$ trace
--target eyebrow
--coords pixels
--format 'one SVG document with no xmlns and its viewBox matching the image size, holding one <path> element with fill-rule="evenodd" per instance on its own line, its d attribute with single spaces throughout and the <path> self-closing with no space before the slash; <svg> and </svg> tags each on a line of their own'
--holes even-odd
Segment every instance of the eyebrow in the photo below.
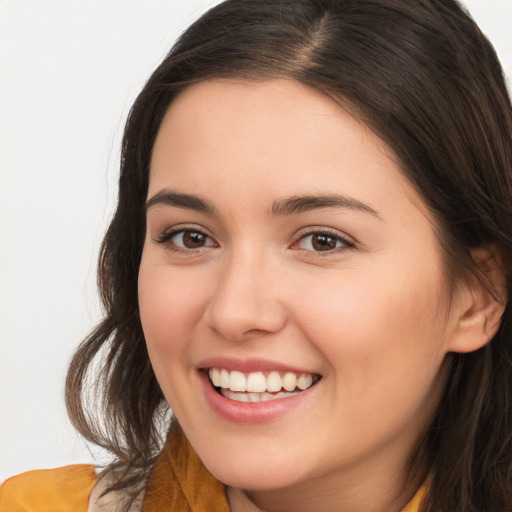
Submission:
<svg viewBox="0 0 512 512">
<path fill-rule="evenodd" d="M 325 195 L 293 196 L 289 198 L 284 198 L 276 201 L 271 208 L 269 212 L 272 216 L 283 216 L 303 213 L 322 208 L 342 208 L 359 211 L 371 214 L 381 219 L 378 212 L 368 205 L 354 198 L 333 194 Z"/>
<path fill-rule="evenodd" d="M 145 207 L 146 211 L 155 206 L 161 204 L 182 208 L 186 208 L 210 215 L 216 215 L 217 213 L 216 208 L 207 200 L 195 195 L 174 192 L 167 189 L 163 189 L 146 201 Z"/>
<path fill-rule="evenodd" d="M 354 198 L 332 194 L 316 195 L 296 196 L 280 199 L 274 202 L 268 213 L 272 216 L 285 216 L 309 212 L 316 209 L 327 208 L 342 208 L 359 211 L 371 214 L 381 219 L 379 213 L 368 205 Z M 155 206 L 161 204 L 194 210 L 209 215 L 213 216 L 217 215 L 217 210 L 213 204 L 207 200 L 196 195 L 175 192 L 168 189 L 163 189 L 148 199 L 145 205 L 146 211 Z"/>
</svg>

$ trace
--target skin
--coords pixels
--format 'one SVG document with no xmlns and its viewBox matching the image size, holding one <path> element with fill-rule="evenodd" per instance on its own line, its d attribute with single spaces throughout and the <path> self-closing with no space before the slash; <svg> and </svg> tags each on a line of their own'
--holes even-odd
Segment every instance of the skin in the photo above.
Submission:
<svg viewBox="0 0 512 512">
<path fill-rule="evenodd" d="M 148 208 L 146 237 L 139 275 L 140 313 L 152 364 L 167 401 L 205 466 L 227 486 L 232 511 L 400 511 L 413 494 L 419 482 L 408 483 L 406 465 L 411 451 L 426 428 L 440 397 L 448 354 L 466 343 L 459 320 L 468 314 L 470 295 L 461 286 L 450 300 L 440 247 L 424 203 L 401 172 L 390 150 L 369 130 L 321 92 L 285 79 L 264 82 L 208 81 L 187 88 L 170 106 L 156 139 L 150 170 L 149 200 L 165 190 L 198 196 L 212 204 L 216 214 L 155 202 Z M 300 405 L 275 421 L 242 426 L 221 418 L 210 408 L 199 380 L 200 361 L 217 356 L 278 361 L 321 375 L 321 380 Z M 289 197 L 335 194 L 357 201 L 369 208 L 333 206 L 286 214 L 269 213 L 275 203 Z M 159 244 L 163 235 L 181 230 L 204 233 L 203 246 L 184 248 L 182 232 Z M 327 232 L 336 248 L 316 251 L 311 233 Z"/>
</svg>

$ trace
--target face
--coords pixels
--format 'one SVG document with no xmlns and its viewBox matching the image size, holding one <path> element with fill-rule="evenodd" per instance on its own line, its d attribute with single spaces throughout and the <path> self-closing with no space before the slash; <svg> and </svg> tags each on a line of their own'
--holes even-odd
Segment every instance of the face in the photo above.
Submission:
<svg viewBox="0 0 512 512">
<path fill-rule="evenodd" d="M 292 488 L 308 482 L 330 482 L 351 486 L 400 473 L 411 450 L 427 424 L 438 401 L 443 378 L 443 366 L 456 320 L 456 309 L 449 307 L 441 251 L 424 204 L 404 177 L 389 149 L 362 124 L 321 93 L 289 80 L 250 82 L 226 80 L 205 82 L 189 87 L 171 104 L 158 134 L 151 162 L 146 236 L 139 276 L 140 313 L 153 368 L 168 403 L 203 462 L 216 477 L 230 486 L 258 491 Z"/>
</svg>

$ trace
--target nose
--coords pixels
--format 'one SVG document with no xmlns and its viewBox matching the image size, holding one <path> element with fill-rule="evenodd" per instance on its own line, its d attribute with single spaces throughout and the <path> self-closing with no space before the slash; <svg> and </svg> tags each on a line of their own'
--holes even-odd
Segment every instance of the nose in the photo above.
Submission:
<svg viewBox="0 0 512 512">
<path fill-rule="evenodd" d="M 206 310 L 206 318 L 209 327 L 230 341 L 241 341 L 268 334 L 278 332 L 285 326 L 287 317 L 285 308 L 280 299 L 282 284 L 279 279 L 277 268 L 272 269 L 272 264 L 254 255 L 246 254 L 230 261 L 224 265 Z"/>
</svg>

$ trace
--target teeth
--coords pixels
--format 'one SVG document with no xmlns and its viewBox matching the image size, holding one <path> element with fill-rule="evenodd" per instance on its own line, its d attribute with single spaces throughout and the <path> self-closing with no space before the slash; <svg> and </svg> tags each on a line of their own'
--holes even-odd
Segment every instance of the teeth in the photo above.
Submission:
<svg viewBox="0 0 512 512">
<path fill-rule="evenodd" d="M 236 400 L 252 402 L 255 401 L 263 401 L 276 398 L 275 392 L 281 395 L 290 396 L 299 392 L 308 389 L 314 382 L 313 375 L 308 373 L 296 374 L 292 372 L 287 372 L 282 374 L 277 371 L 271 371 L 267 376 L 262 372 L 253 372 L 246 374 L 239 371 L 232 371 L 230 372 L 225 369 L 211 368 L 209 371 L 209 376 L 214 386 L 220 388 L 222 393 L 229 391 L 236 393 Z M 270 396 L 269 393 L 275 393 Z"/>
<path fill-rule="evenodd" d="M 275 393 L 263 392 L 259 393 L 245 392 L 234 392 L 228 389 L 222 388 L 220 392 L 225 397 L 231 400 L 241 402 L 260 402 L 274 400 L 282 398 L 287 398 L 295 395 L 301 392 L 298 390 L 292 392 L 283 392 Z"/>
<path fill-rule="evenodd" d="M 287 391 L 293 391 L 295 388 L 297 384 L 297 378 L 295 374 L 289 372 L 284 375 L 283 382 L 283 388 Z"/>
<path fill-rule="evenodd" d="M 252 392 L 263 392 L 267 390 L 267 384 L 265 376 L 260 372 L 256 372 L 254 373 L 250 373 L 247 378 L 247 391 Z"/>
<path fill-rule="evenodd" d="M 229 384 L 229 388 L 233 391 L 240 391 L 238 392 L 246 391 L 246 379 L 244 374 L 240 372 L 236 371 L 232 371 L 230 374 Z"/>
<path fill-rule="evenodd" d="M 277 371 L 272 371 L 268 376 L 266 380 L 266 387 L 267 391 L 272 392 L 276 392 L 280 391 L 283 386 L 282 380 L 280 375 Z"/>
<path fill-rule="evenodd" d="M 313 381 L 312 376 L 311 374 L 301 374 L 297 380 L 297 385 L 299 389 L 304 390 L 308 388 L 312 385 Z"/>
<path fill-rule="evenodd" d="M 210 370 L 209 375 L 215 387 L 221 387 L 220 376 L 220 371 L 216 368 L 214 368 Z"/>
<path fill-rule="evenodd" d="M 230 375 L 228 371 L 224 369 L 220 371 L 220 380 L 219 387 L 225 388 L 229 388 L 230 386 Z"/>
</svg>

